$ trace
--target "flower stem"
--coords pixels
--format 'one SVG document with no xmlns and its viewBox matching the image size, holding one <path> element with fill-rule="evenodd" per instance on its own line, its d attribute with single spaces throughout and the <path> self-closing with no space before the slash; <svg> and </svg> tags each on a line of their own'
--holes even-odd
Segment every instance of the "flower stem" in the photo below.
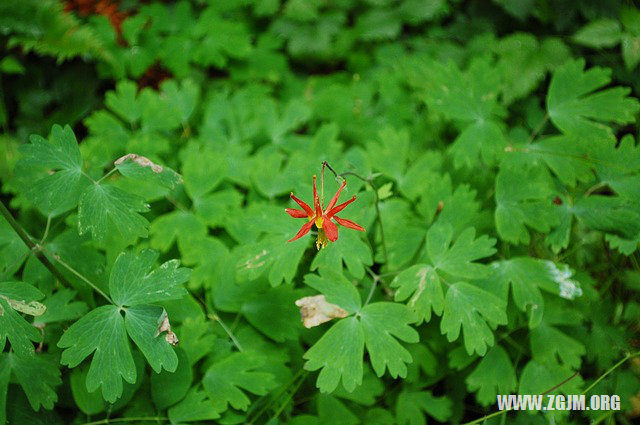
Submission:
<svg viewBox="0 0 640 425">
<path fill-rule="evenodd" d="M 378 190 L 373 182 L 374 176 L 370 176 L 367 178 L 365 178 L 356 173 L 352 172 L 345 172 L 338 174 L 327 162 L 323 160 L 322 167 L 323 172 L 325 166 L 337 177 L 343 177 L 348 175 L 353 176 L 368 184 L 372 189 L 374 193 L 374 198 L 377 217 L 378 222 L 380 227 L 380 233 L 383 252 L 385 263 L 389 264 L 388 263 L 388 255 L 387 248 L 384 231 L 383 222 L 382 222 L 380 206 L 379 207 L 380 200 L 378 194 Z"/>
</svg>

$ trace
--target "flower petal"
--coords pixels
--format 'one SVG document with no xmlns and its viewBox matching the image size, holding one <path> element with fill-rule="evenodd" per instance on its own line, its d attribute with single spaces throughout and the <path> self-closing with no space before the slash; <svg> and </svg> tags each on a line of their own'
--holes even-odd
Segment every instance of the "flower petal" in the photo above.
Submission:
<svg viewBox="0 0 640 425">
<path fill-rule="evenodd" d="M 306 213 L 308 217 L 313 217 L 314 213 L 310 206 L 303 201 L 298 198 L 291 191 L 290 196 L 294 201 L 300 205 Z"/>
<path fill-rule="evenodd" d="M 334 196 L 331 200 L 326 209 L 326 211 L 330 211 L 335 205 L 337 202 L 342 191 L 346 184 L 346 180 L 343 180 L 342 184 L 341 185 Z"/>
<path fill-rule="evenodd" d="M 288 242 L 291 242 L 298 239 L 307 234 L 310 230 L 314 223 L 314 221 L 309 221 L 303 225 L 299 231 L 292 239 L 288 240 Z"/>
<path fill-rule="evenodd" d="M 304 211 L 296 209 L 290 208 L 286 208 L 285 210 L 291 217 L 296 218 L 307 218 L 308 216 L 308 214 Z"/>
<path fill-rule="evenodd" d="M 317 181 L 315 174 L 313 177 L 313 189 L 314 205 L 316 217 L 320 217 L 322 214 L 322 210 L 320 204 L 320 203 L 317 192 L 316 179 Z"/>
<path fill-rule="evenodd" d="M 323 224 L 323 228 L 326 234 L 328 239 L 333 242 L 335 242 L 338 238 L 338 229 L 336 224 L 334 223 L 329 219 L 325 217 L 324 220 Z"/>
<path fill-rule="evenodd" d="M 330 219 L 336 214 L 341 211 L 348 205 L 356 200 L 356 196 L 354 195 L 351 199 L 337 206 L 330 210 L 326 213 L 326 217 Z"/>
<path fill-rule="evenodd" d="M 336 216 L 332 217 L 341 225 L 348 228 L 360 231 L 365 231 L 365 229 L 354 222 L 350 220 L 346 219 L 343 219 Z"/>
</svg>

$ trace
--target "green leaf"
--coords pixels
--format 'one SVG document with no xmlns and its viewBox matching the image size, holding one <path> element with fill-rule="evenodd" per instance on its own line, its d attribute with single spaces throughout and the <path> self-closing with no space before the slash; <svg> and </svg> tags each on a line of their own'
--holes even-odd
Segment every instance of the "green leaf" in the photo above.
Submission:
<svg viewBox="0 0 640 425">
<path fill-rule="evenodd" d="M 287 339 L 297 339 L 301 328 L 299 319 L 300 314 L 295 305 L 296 299 L 300 298 L 300 293 L 292 289 L 292 287 L 283 285 L 275 288 L 271 288 L 265 293 L 256 293 L 243 303 L 240 311 L 249 323 L 257 329 L 275 341 L 279 342 L 283 342 Z M 264 319 L 269 317 L 269 321 Z"/>
<path fill-rule="evenodd" d="M 321 422 L 327 424 L 334 423 L 338 423 L 346 425 L 355 425 L 360 423 L 359 418 L 353 413 L 337 398 L 329 395 L 319 394 L 317 398 L 317 404 L 318 416 Z"/>
<path fill-rule="evenodd" d="M 29 250 L 21 239 L 6 220 L 4 217 L 0 217 L 0 280 L 10 279 L 16 271 L 18 271 L 29 254 Z"/>
<path fill-rule="evenodd" d="M 79 301 L 72 301 L 76 295 L 75 291 L 62 288 L 49 297 L 44 300 L 46 311 L 33 322 L 42 324 L 73 320 L 76 319 L 86 313 L 87 309 L 86 303 Z"/>
<path fill-rule="evenodd" d="M 403 178 L 409 156 L 410 139 L 409 133 L 406 129 L 396 130 L 391 127 L 386 127 L 378 132 L 378 138 L 381 142 L 371 143 L 368 151 L 371 162 L 374 168 L 387 176 L 399 181 Z"/>
<path fill-rule="evenodd" d="M 170 372 L 174 372 L 178 365 L 178 358 L 170 343 L 166 340 L 158 335 L 163 315 L 164 308 L 158 306 L 142 305 L 126 308 L 125 320 L 125 324 L 128 336 L 133 340 L 144 355 L 154 371 L 159 374 L 163 368 Z"/>
<path fill-rule="evenodd" d="M 189 287 L 193 289 L 203 286 L 211 288 L 232 279 L 235 286 L 235 265 L 225 244 L 213 237 L 201 238 L 189 238 L 179 245 L 182 258 L 186 265 L 193 267 L 193 271 L 192 276 L 189 282 Z"/>
<path fill-rule="evenodd" d="M 79 409 L 84 413 L 88 415 L 94 415 L 103 411 L 106 409 L 107 405 L 99 391 L 88 392 L 86 386 L 86 379 L 89 368 L 80 366 L 73 369 L 70 378 L 70 385 L 73 399 Z"/>
<path fill-rule="evenodd" d="M 187 192 L 194 201 L 199 199 L 204 195 L 212 191 L 223 181 L 226 176 L 227 170 L 227 164 L 224 157 L 208 147 L 204 147 L 194 143 L 190 143 L 181 153 L 182 167 L 181 169 L 184 180 L 184 185 Z"/>
<path fill-rule="evenodd" d="M 531 360 L 526 364 L 521 373 L 518 391 L 519 394 L 538 394 L 547 393 L 552 386 L 548 383 L 559 383 L 567 381 L 562 387 L 553 389 L 552 394 L 579 394 L 583 385 L 583 381 L 580 375 L 574 377 L 575 373 L 570 369 L 564 368 L 555 364 L 541 364 L 535 360 Z"/>
<path fill-rule="evenodd" d="M 590 22 L 575 33 L 572 38 L 574 42 L 592 48 L 608 48 L 617 45 L 620 41 L 621 35 L 622 33 L 620 23 L 618 20 L 602 18 Z"/>
<path fill-rule="evenodd" d="M 41 302 L 34 301 L 43 298 L 43 294 L 37 289 L 31 285 L 20 282 L 5 282 L 0 284 L 0 298 L 3 298 L 11 308 L 21 313 L 33 316 L 40 316 L 46 311 L 46 307 Z"/>
<path fill-rule="evenodd" d="M 578 182 L 590 182 L 593 178 L 592 163 L 588 160 L 589 154 L 588 149 L 586 144 L 565 136 L 553 136 L 541 140 L 528 148 L 532 152 L 539 154 L 543 159 L 547 165 L 562 182 L 568 186 L 575 187 Z"/>
<path fill-rule="evenodd" d="M 204 220 L 209 227 L 224 227 L 230 218 L 240 210 L 243 200 L 243 196 L 237 191 L 233 189 L 223 190 L 208 194 L 194 200 L 194 206 L 196 215 Z"/>
<path fill-rule="evenodd" d="M 117 159 L 114 163 L 119 172 L 126 177 L 139 180 L 155 182 L 160 185 L 167 188 L 172 189 L 182 182 L 182 177 L 172 169 L 155 163 L 143 156 L 131 153 Z"/>
<path fill-rule="evenodd" d="M 491 71 L 491 66 L 485 59 L 472 63 L 466 72 L 461 71 L 452 61 L 446 64 L 436 61 L 425 61 L 414 64 L 415 68 L 410 75 L 409 80 L 423 90 L 420 94 L 425 97 L 427 103 L 430 107 L 451 119 L 466 121 L 478 121 L 482 119 L 489 119 L 495 116 L 501 116 L 504 112 L 497 102 L 499 83 L 497 73 Z"/>
<path fill-rule="evenodd" d="M 476 352 L 482 356 L 487 352 L 487 346 L 494 345 L 494 337 L 491 329 L 507 323 L 506 306 L 504 301 L 492 294 L 482 289 L 464 282 L 458 282 L 450 286 L 446 294 L 445 305 L 440 328 L 450 342 L 458 339 L 461 327 L 464 332 L 464 344 L 468 354 Z"/>
<path fill-rule="evenodd" d="M 364 371 L 363 381 L 360 386 L 356 387 L 354 391 L 349 392 L 340 386 L 332 393 L 333 396 L 351 401 L 364 406 L 375 406 L 377 399 L 384 393 L 384 385 L 382 380 L 375 375 L 369 367 L 365 366 Z"/>
<path fill-rule="evenodd" d="M 244 391 L 259 395 L 263 395 L 275 387 L 273 374 L 258 371 L 263 362 L 262 358 L 245 352 L 242 353 L 234 353 L 209 367 L 202 378 L 203 387 L 210 397 L 216 411 L 220 413 L 226 411 L 229 405 L 236 409 L 245 410 L 249 407 L 250 401 Z"/>
<path fill-rule="evenodd" d="M 341 228 L 339 232 L 339 237 L 337 241 L 332 243 L 327 247 L 321 250 L 315 257 L 311 265 L 311 270 L 326 268 L 337 270 L 343 268 L 343 262 L 350 274 L 357 278 L 363 278 L 365 274 L 365 267 L 373 265 L 373 260 L 371 250 L 369 246 L 356 231 L 349 229 Z"/>
<path fill-rule="evenodd" d="M 41 304 L 36 301 L 43 298 L 43 294 L 33 286 L 20 282 L 0 282 L 0 348 L 4 348 L 7 338 L 12 348 L 18 355 L 25 356 L 30 355 L 35 351 L 31 341 L 39 342 L 42 337 L 38 329 L 31 325 L 18 311 L 21 311 L 29 314 L 42 311 Z"/>
<path fill-rule="evenodd" d="M 361 308 L 361 301 L 359 293 L 352 283 L 340 272 L 332 269 L 323 269 L 320 276 L 313 274 L 309 274 L 305 275 L 304 280 L 305 284 L 315 289 L 324 295 L 329 303 L 335 304 L 340 306 L 348 312 L 352 314 L 358 312 Z"/>
<path fill-rule="evenodd" d="M 398 188 L 401 193 L 410 200 L 414 200 L 420 196 L 424 196 L 425 192 L 428 192 L 431 187 L 427 188 L 420 186 L 423 181 L 433 181 L 439 177 L 438 172 L 442 165 L 442 154 L 437 151 L 426 151 L 412 161 L 407 171 L 403 174 L 398 182 Z"/>
<path fill-rule="evenodd" d="M 402 22 L 400 17 L 395 9 L 373 8 L 358 16 L 356 21 L 355 30 L 361 39 L 368 41 L 387 40 L 395 38 L 399 34 L 402 29 Z"/>
<path fill-rule="evenodd" d="M 283 195 L 291 192 L 294 187 L 292 182 L 296 179 L 292 167 L 285 167 L 286 155 L 270 147 L 266 147 L 255 154 L 251 174 L 252 180 L 255 187 L 260 193 L 270 199 L 272 199 L 279 195 Z"/>
<path fill-rule="evenodd" d="M 181 350 L 185 352 L 190 364 L 193 365 L 207 355 L 209 349 L 213 346 L 216 339 L 215 335 L 209 332 L 210 329 L 209 322 L 206 322 L 202 315 L 196 319 L 186 318 L 179 330 L 181 336 L 180 345 Z M 178 366 L 181 367 L 181 362 Z"/>
<path fill-rule="evenodd" d="M 268 280 L 272 286 L 280 285 L 283 281 L 287 283 L 291 282 L 296 275 L 299 264 L 308 246 L 308 240 L 304 239 L 288 243 L 286 237 L 282 236 L 268 236 L 263 238 L 260 242 L 240 246 L 236 252 L 238 258 L 237 267 L 237 276 L 239 281 L 250 280 L 254 280 L 261 276 L 268 271 Z"/>
<path fill-rule="evenodd" d="M 640 204 L 620 197 L 592 195 L 587 197 L 579 199 L 575 204 L 573 210 L 577 218 L 590 228 L 619 235 L 626 238 L 633 238 L 639 235 L 640 229 Z"/>
<path fill-rule="evenodd" d="M 21 355 L 16 353 L 4 353 L 0 355 L 0 369 L 8 368 L 13 374 L 25 393 L 33 410 L 39 410 L 40 406 L 46 409 L 51 410 L 58 399 L 56 392 L 54 388 L 62 384 L 60 373 L 55 361 L 50 360 L 42 355 L 38 354 Z"/>
<path fill-rule="evenodd" d="M 640 61 L 640 36 L 636 35 L 624 34 L 622 36 L 622 55 L 623 59 L 626 69 L 630 71 L 635 69 Z"/>
<path fill-rule="evenodd" d="M 68 125 L 63 128 L 58 125 L 53 125 L 49 141 L 37 135 L 31 135 L 30 144 L 22 145 L 20 149 L 23 157 L 17 165 L 17 173 L 31 173 L 35 170 L 45 170 L 44 177 L 30 182 L 26 190 L 26 196 L 46 215 L 57 215 L 72 209 L 77 205 L 82 191 L 90 182 L 82 170 L 83 163 L 78 144 L 72 129 Z"/>
<path fill-rule="evenodd" d="M 150 380 L 151 386 L 151 396 L 154 403 L 158 409 L 165 409 L 183 399 L 190 388 L 193 380 L 193 374 L 191 366 L 187 357 L 183 350 L 178 348 L 175 352 L 178 358 L 178 367 L 173 373 L 165 370 L 157 374 L 151 374 Z"/>
<path fill-rule="evenodd" d="M 504 300 L 506 301 L 509 283 L 511 287 L 515 304 L 521 311 L 528 311 L 530 318 L 529 327 L 534 328 L 539 324 L 544 311 L 544 301 L 540 289 L 566 299 L 572 299 L 583 294 L 578 281 L 571 279 L 573 273 L 566 264 L 556 264 L 550 261 L 526 257 L 514 257 L 510 259 L 497 262 L 492 265 L 493 273 L 488 279 L 498 284 Z"/>
<path fill-rule="evenodd" d="M 640 183 L 638 180 L 637 175 L 640 170 L 640 147 L 636 145 L 633 136 L 627 135 L 622 138 L 617 149 L 615 142 L 595 145 L 594 164 L 597 175 L 603 183 L 607 184 L 621 196 L 632 201 L 636 200 L 640 198 Z"/>
<path fill-rule="evenodd" d="M 109 281 L 110 292 L 114 302 L 119 306 L 131 306 L 154 303 L 167 300 L 178 299 L 184 296 L 186 292 L 182 285 L 189 280 L 190 274 L 189 269 L 179 267 L 179 260 L 173 260 L 167 261 L 157 268 L 151 271 L 158 257 L 158 253 L 152 250 L 144 250 L 137 254 L 129 252 L 123 252 L 117 258 L 112 269 Z"/>
<path fill-rule="evenodd" d="M 452 245 L 453 229 L 449 224 L 441 225 L 436 224 L 430 228 L 427 234 L 427 251 L 435 270 L 441 270 L 451 275 L 463 278 L 476 278 L 486 276 L 489 272 L 485 265 L 472 262 L 475 260 L 493 255 L 496 251 L 494 247 L 496 239 L 490 239 L 485 234 L 475 239 L 475 229 L 472 227 L 466 228 L 458 237 Z"/>
<path fill-rule="evenodd" d="M 115 91 L 106 92 L 105 101 L 106 106 L 130 124 L 136 123 L 141 117 L 143 108 L 140 99 L 137 95 L 137 86 L 133 81 L 123 80 L 117 83 Z"/>
<path fill-rule="evenodd" d="M 344 387 L 349 393 L 362 383 L 363 365 L 362 360 L 365 344 L 375 371 L 378 376 L 384 375 L 386 368 L 393 377 L 405 377 L 407 372 L 406 363 L 412 363 L 411 355 L 396 339 L 408 342 L 418 342 L 418 333 L 407 324 L 414 322 L 415 318 L 409 309 L 401 304 L 383 302 L 370 304 L 361 308 L 360 296 L 354 286 L 341 273 L 330 270 L 324 270 L 321 277 L 316 275 L 305 275 L 305 283 L 325 295 L 327 301 L 340 306 L 350 313 L 357 313 L 354 317 L 342 319 L 334 325 L 305 353 L 304 358 L 308 360 L 304 368 L 312 371 L 322 368 L 316 384 L 322 393 L 333 392 L 341 380 Z"/>
<path fill-rule="evenodd" d="M 398 425 L 422 425 L 426 424 L 425 413 L 441 422 L 445 422 L 452 417 L 453 402 L 447 397 L 434 397 L 431 391 L 410 391 L 404 390 L 399 395 L 396 402 L 396 416 Z"/>
<path fill-rule="evenodd" d="M 587 353 L 584 345 L 575 339 L 570 337 L 552 326 L 548 326 L 544 324 L 532 330 L 530 335 L 531 343 L 531 350 L 533 359 L 542 364 L 558 364 L 558 358 L 562 365 L 576 370 L 580 368 L 581 362 L 581 357 Z"/>
<path fill-rule="evenodd" d="M 628 97 L 630 89 L 622 87 L 616 87 L 594 92 L 610 83 L 610 70 L 598 67 L 593 67 L 585 71 L 585 59 L 569 60 L 569 61 L 556 69 L 552 78 L 547 96 L 547 110 L 553 124 L 566 135 L 590 142 L 599 143 L 609 140 L 613 140 L 615 136 L 611 128 L 603 123 L 613 122 L 620 124 L 631 123 L 635 121 L 635 116 L 640 109 L 640 104 L 637 99 Z"/>
<path fill-rule="evenodd" d="M 459 168 L 463 166 L 470 168 L 474 167 L 478 162 L 478 158 L 482 158 L 485 164 L 492 164 L 504 150 L 507 145 L 507 143 L 499 122 L 491 120 L 486 121 L 480 120 L 471 124 L 463 130 L 455 140 L 451 148 L 455 167 Z"/>
<path fill-rule="evenodd" d="M 544 310 L 544 300 L 539 289 L 541 287 L 557 293 L 557 284 L 552 279 L 548 265 L 548 262 L 528 257 L 518 257 L 494 263 L 494 273 L 490 278 L 504 287 L 505 298 L 508 291 L 508 285 L 511 284 L 512 291 L 515 304 L 521 311 L 529 311 L 530 318 L 535 317 L 541 318 Z M 534 322 L 530 322 L 530 328 L 535 327 L 537 320 Z"/>
<path fill-rule="evenodd" d="M 394 379 L 399 376 L 403 378 L 408 374 L 406 364 L 413 361 L 411 355 L 395 338 L 411 343 L 417 343 L 419 339 L 418 333 L 408 324 L 413 322 L 413 317 L 409 309 L 403 305 L 389 302 L 380 302 L 367 305 L 360 311 L 360 322 L 363 330 L 366 347 L 374 370 L 378 376 L 383 376 L 387 366 L 390 374 Z"/>
<path fill-rule="evenodd" d="M 463 123 L 461 132 L 451 147 L 456 167 L 478 165 L 480 156 L 487 164 L 492 164 L 507 145 L 498 119 L 504 115 L 504 111 L 497 101 L 500 84 L 498 73 L 494 72 L 490 63 L 485 60 L 473 61 L 464 73 L 452 61 L 445 65 L 436 61 L 425 61 L 414 64 L 415 69 L 410 71 L 409 81 L 419 87 L 429 107 L 451 119 L 459 120 Z"/>
<path fill-rule="evenodd" d="M 467 386 L 470 391 L 477 392 L 476 397 L 479 403 L 485 406 L 495 403 L 496 395 L 501 394 L 509 394 L 515 391 L 517 383 L 515 371 L 512 363 L 506 351 L 501 346 L 497 345 L 487 352 L 486 356 L 482 358 L 473 371 L 466 379 Z"/>
<path fill-rule="evenodd" d="M 322 393 L 331 393 L 342 380 L 342 384 L 347 391 L 352 391 L 362 383 L 364 346 L 364 332 L 362 327 L 355 317 L 349 317 L 339 321 L 328 330 L 303 356 L 307 361 L 303 367 L 307 370 L 313 371 L 321 369 L 316 384 Z"/>
<path fill-rule="evenodd" d="M 201 421 L 213 420 L 219 418 L 220 414 L 216 405 L 207 397 L 207 393 L 201 390 L 197 387 L 193 387 L 183 400 L 169 409 L 167 413 L 172 424 L 187 423 Z"/>
<path fill-rule="evenodd" d="M 417 264 L 398 274 L 390 284 L 391 288 L 397 288 L 394 298 L 395 301 L 403 301 L 409 299 L 406 306 L 413 311 L 419 320 L 419 323 L 423 320 L 427 322 L 431 321 L 431 310 L 438 315 L 442 314 L 444 307 L 444 295 L 439 276 L 434 268 L 425 264 Z"/>
<path fill-rule="evenodd" d="M 108 238 L 116 237 L 121 240 L 129 242 L 137 237 L 147 237 L 148 231 L 148 221 L 138 213 L 148 211 L 149 207 L 141 198 L 123 191 L 113 186 L 100 184 L 92 184 L 81 194 L 78 211 L 78 230 L 80 235 L 90 232 L 93 238 L 99 241 L 104 241 Z"/>
<path fill-rule="evenodd" d="M 217 15 L 218 12 L 208 8 L 202 15 L 194 29 L 198 34 L 207 34 L 200 42 L 194 52 L 194 60 L 198 63 L 204 66 L 210 66 L 223 67 L 227 64 L 228 57 L 239 58 L 247 57 L 252 52 L 252 47 L 249 36 L 242 22 L 238 22 L 220 19 Z"/>
<path fill-rule="evenodd" d="M 25 72 L 24 66 L 15 58 L 12 56 L 5 56 L 0 62 L 0 72 L 4 74 L 24 74 Z"/>
<path fill-rule="evenodd" d="M 111 305 L 105 305 L 89 312 L 67 329 L 58 342 L 58 346 L 65 349 L 62 354 L 61 363 L 74 368 L 95 351 L 86 380 L 87 391 L 92 392 L 101 387 L 104 399 L 112 403 L 121 396 L 123 388 L 122 379 L 130 383 L 135 383 L 137 374 L 126 333 L 125 322 L 119 307 Z"/>
<path fill-rule="evenodd" d="M 541 232 L 549 232 L 552 226 L 558 224 L 558 218 L 552 198 L 553 192 L 549 175 L 547 171 L 541 167 L 536 167 L 527 169 L 509 165 L 501 167 L 496 179 L 496 197 L 495 221 L 497 230 L 501 239 L 516 244 L 529 244 L 530 236 L 526 226 Z M 520 184 L 526 180 L 526 185 Z"/>
<path fill-rule="evenodd" d="M 160 86 L 169 103 L 173 105 L 180 111 L 180 118 L 182 123 L 188 123 L 195 110 L 199 100 L 200 94 L 200 86 L 196 84 L 190 79 L 186 79 L 181 82 L 179 86 L 174 80 L 165 80 Z"/>
<path fill-rule="evenodd" d="M 201 220 L 192 213 L 178 210 L 158 217 L 153 221 L 150 228 L 151 238 L 151 246 L 163 252 L 167 252 L 177 238 L 181 242 L 187 239 L 204 237 L 207 233 L 207 227 Z"/>
<path fill-rule="evenodd" d="M 495 49 L 498 56 L 496 66 L 502 81 L 502 103 L 507 106 L 519 99 L 524 98 L 532 93 L 546 77 L 546 73 L 565 62 L 570 53 L 568 47 L 559 38 L 546 38 L 541 40 L 533 34 L 524 32 L 517 32 L 503 37 L 496 41 Z M 531 0 L 521 0 L 527 3 Z"/>
</svg>

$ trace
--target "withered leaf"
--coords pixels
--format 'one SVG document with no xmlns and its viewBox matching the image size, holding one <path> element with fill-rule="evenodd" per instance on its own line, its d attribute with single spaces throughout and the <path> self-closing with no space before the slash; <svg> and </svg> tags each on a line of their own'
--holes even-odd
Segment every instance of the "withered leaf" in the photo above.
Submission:
<svg viewBox="0 0 640 425">
<path fill-rule="evenodd" d="M 307 328 L 311 328 L 336 318 L 344 318 L 348 316 L 348 312 L 337 305 L 327 302 L 327 301 L 324 295 L 318 295 L 314 296 L 309 296 L 296 300 L 295 304 L 299 307 L 303 324 Z"/>
</svg>

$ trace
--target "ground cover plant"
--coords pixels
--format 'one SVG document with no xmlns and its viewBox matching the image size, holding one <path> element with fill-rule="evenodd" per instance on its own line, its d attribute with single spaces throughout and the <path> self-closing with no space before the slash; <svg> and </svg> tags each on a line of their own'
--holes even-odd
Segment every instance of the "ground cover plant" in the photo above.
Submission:
<svg viewBox="0 0 640 425">
<path fill-rule="evenodd" d="M 632 1 L 462 0 L 244 0 L 234 1 L 26 0 L 0 3 L 0 179 L 0 424 L 218 423 L 223 424 L 349 424 L 502 423 L 531 424 L 634 423 L 640 415 L 640 148 L 637 141 L 640 85 L 640 10 Z M 619 410 L 498 411 L 499 394 L 619 395 Z"/>
</svg>

